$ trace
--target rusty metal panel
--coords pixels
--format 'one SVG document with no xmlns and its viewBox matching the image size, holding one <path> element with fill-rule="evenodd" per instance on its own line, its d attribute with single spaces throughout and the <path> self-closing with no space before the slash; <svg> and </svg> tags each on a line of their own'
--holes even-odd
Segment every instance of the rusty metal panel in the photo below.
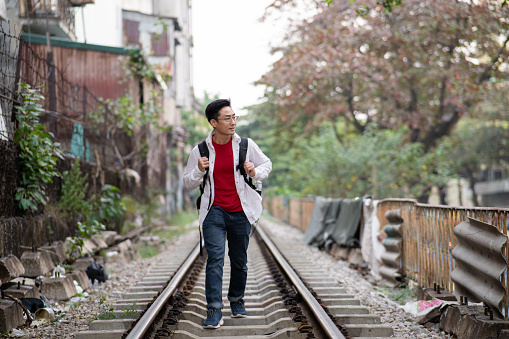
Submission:
<svg viewBox="0 0 509 339">
<path fill-rule="evenodd" d="M 380 268 L 379 273 L 390 285 L 395 286 L 401 282 L 402 273 L 401 275 L 401 263 L 402 241 L 402 229 L 404 221 L 401 216 L 401 209 L 396 210 L 390 210 L 385 213 L 385 216 L 388 222 L 384 229 L 385 233 L 387 234 L 387 238 L 383 242 L 385 250 L 381 257 L 384 265 Z"/>
<path fill-rule="evenodd" d="M 455 289 L 454 293 L 459 300 L 460 296 L 466 297 L 473 302 L 483 302 L 494 310 L 499 317 L 504 318 L 502 310 L 505 293 L 505 289 L 501 281 L 501 276 L 507 267 L 507 262 L 502 253 L 507 241 L 507 236 L 502 233 L 494 226 L 472 218 L 468 218 L 468 221 L 463 221 L 454 228 L 454 233 L 458 240 L 458 244 L 453 249 L 452 254 L 457 264 L 451 275 L 451 278 L 455 284 Z"/>
<path fill-rule="evenodd" d="M 60 88 L 66 84 L 85 85 L 93 95 L 106 99 L 116 99 L 128 94 L 135 100 L 139 100 L 139 86 L 138 82 L 128 78 L 126 71 L 128 54 L 111 52 L 105 48 L 101 49 L 103 46 L 75 43 L 64 44 L 60 41 L 53 41 L 52 49 L 54 58 L 54 65 L 59 71 L 57 75 L 57 79 Z M 47 51 L 46 41 L 34 43 L 33 37 L 29 49 L 24 53 L 34 53 L 41 58 L 45 59 Z M 75 111 L 81 114 L 82 109 L 81 105 L 72 108 L 63 103 L 59 103 L 59 112 L 66 107 L 65 111 Z M 43 64 L 34 66 L 36 72 L 45 73 L 47 65 Z M 58 100 L 64 100 L 60 94 Z M 42 83 L 32 85 L 47 85 Z M 64 98 L 69 95 L 67 92 Z M 119 47 L 117 50 L 122 51 Z"/>
</svg>

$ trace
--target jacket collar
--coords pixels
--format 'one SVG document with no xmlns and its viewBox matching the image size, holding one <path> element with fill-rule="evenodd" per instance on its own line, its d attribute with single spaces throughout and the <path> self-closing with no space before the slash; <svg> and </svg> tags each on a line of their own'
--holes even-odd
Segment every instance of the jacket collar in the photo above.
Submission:
<svg viewBox="0 0 509 339">
<path fill-rule="evenodd" d="M 215 131 L 213 129 L 209 134 L 206 140 L 207 144 L 210 146 L 212 146 L 212 137 L 215 133 Z M 236 132 L 233 136 L 232 141 L 237 142 L 235 143 L 240 144 L 241 138 Z"/>
</svg>

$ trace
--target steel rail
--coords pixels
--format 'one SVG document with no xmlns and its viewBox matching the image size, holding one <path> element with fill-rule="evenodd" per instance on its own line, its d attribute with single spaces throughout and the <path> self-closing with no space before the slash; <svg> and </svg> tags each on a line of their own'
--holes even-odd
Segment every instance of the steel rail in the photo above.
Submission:
<svg viewBox="0 0 509 339">
<path fill-rule="evenodd" d="M 290 265 L 279 251 L 259 224 L 256 230 L 271 252 L 274 257 L 277 261 L 295 287 L 300 295 L 313 313 L 324 331 L 330 338 L 337 339 L 345 339 L 345 337 L 311 293 L 306 287 Z"/>
<path fill-rule="evenodd" d="M 190 255 L 175 274 L 167 286 L 151 306 L 140 319 L 135 326 L 129 333 L 126 339 L 138 339 L 143 337 L 164 305 L 175 292 L 183 279 L 198 257 L 200 250 L 200 244 L 198 244 Z"/>
</svg>

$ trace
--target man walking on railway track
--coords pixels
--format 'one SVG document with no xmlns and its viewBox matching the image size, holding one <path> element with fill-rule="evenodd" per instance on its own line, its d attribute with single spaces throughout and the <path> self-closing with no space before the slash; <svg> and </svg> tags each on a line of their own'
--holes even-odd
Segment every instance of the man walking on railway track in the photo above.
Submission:
<svg viewBox="0 0 509 339">
<path fill-rule="evenodd" d="M 242 138 L 235 133 L 237 118 L 231 106 L 230 100 L 219 99 L 212 102 L 206 107 L 205 114 L 213 129 L 205 141 L 194 147 L 189 157 L 183 180 L 185 185 L 189 189 L 200 187 L 202 194 L 197 203 L 199 211 L 199 222 L 202 227 L 207 256 L 205 290 L 207 305 L 207 317 L 203 324 L 204 328 L 218 328 L 223 324 L 222 315 L 222 280 L 226 238 L 228 241 L 228 252 L 231 268 L 228 296 L 231 309 L 231 316 L 235 318 L 248 316 L 243 301 L 247 278 L 247 251 L 252 224 L 257 221 L 262 212 L 261 193 L 255 190 L 252 180 L 265 180 L 273 167 L 271 161 L 260 149 L 253 140 Z"/>
</svg>

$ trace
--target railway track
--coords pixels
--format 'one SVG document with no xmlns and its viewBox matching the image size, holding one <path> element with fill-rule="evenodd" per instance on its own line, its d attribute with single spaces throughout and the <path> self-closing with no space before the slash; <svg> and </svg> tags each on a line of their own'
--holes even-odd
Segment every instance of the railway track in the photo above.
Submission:
<svg viewBox="0 0 509 339">
<path fill-rule="evenodd" d="M 181 244 L 177 253 L 166 254 L 152 270 L 121 300 L 112 305 L 117 318 L 109 320 L 95 320 L 90 325 L 90 329 L 76 334 L 76 339 L 145 338 L 262 338 L 384 338 L 393 336 L 393 328 L 382 324 L 378 316 L 373 315 L 341 285 L 314 262 L 301 256 L 303 244 L 289 243 L 280 237 L 272 237 L 268 228 L 262 222 L 253 236 L 248 251 L 248 280 L 244 299 L 248 318 L 230 318 L 231 313 L 226 295 L 229 277 L 229 260 L 225 257 L 223 292 L 224 307 L 223 312 L 224 323 L 219 329 L 213 330 L 201 328 L 206 315 L 205 288 L 205 259 L 199 255 L 198 239 Z"/>
</svg>

